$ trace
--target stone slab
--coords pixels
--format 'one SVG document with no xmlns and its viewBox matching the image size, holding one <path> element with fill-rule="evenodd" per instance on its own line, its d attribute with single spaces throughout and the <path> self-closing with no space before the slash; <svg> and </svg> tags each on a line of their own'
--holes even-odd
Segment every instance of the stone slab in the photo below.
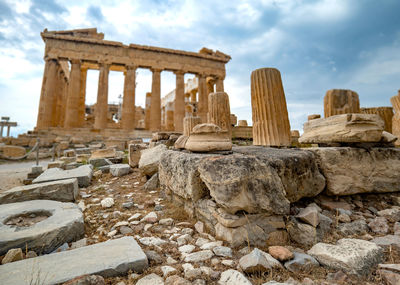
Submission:
<svg viewBox="0 0 400 285">
<path fill-rule="evenodd" d="M 26 201 L 35 200 L 53 200 L 63 202 L 74 202 L 77 196 L 79 191 L 77 178 L 73 178 L 69 179 L 47 182 L 15 187 L 9 190 L 0 193 L 0 204 L 6 204 Z"/>
<path fill-rule="evenodd" d="M 158 170 L 160 160 L 161 156 L 167 149 L 167 148 L 164 144 L 160 144 L 160 145 L 150 148 L 141 151 L 141 156 L 139 162 L 139 169 L 143 171 L 143 173 L 149 176 L 151 176 L 155 174 Z"/>
<path fill-rule="evenodd" d="M 86 187 L 90 185 L 91 180 L 93 173 L 93 165 L 83 165 L 77 168 L 69 170 L 63 170 L 58 168 L 54 168 L 48 169 L 38 177 L 32 181 L 35 183 L 40 183 L 59 180 L 63 180 L 73 178 L 77 178 L 79 187 Z"/>
<path fill-rule="evenodd" d="M 369 143 L 381 141 L 384 128 L 384 122 L 378 115 L 370 114 L 343 114 L 317 119 L 306 122 L 303 127 L 304 131 L 303 135 L 299 138 L 299 142 L 307 144 L 320 143 Z"/>
<path fill-rule="evenodd" d="M 323 147 L 319 148 L 307 148 L 307 150 L 314 153 L 322 174 L 326 177 L 326 193 L 332 195 L 350 195 L 360 193 L 377 193 L 396 192 L 400 191 L 400 148 L 369 148 L 369 149 L 350 147 Z"/>
<path fill-rule="evenodd" d="M 133 237 L 124 237 L 122 238 L 108 241 L 68 251 L 45 255 L 0 266 L 0 274 L 2 284 L 14 285 L 35 284 L 57 284 L 65 282 L 79 276 L 96 274 L 105 277 L 117 276 L 126 274 L 131 270 L 139 273 L 145 270 L 149 264 L 146 256 Z"/>
<path fill-rule="evenodd" d="M 123 176 L 129 174 L 131 169 L 129 165 L 130 164 L 113 164 L 115 165 L 110 165 L 110 173 L 114 176 L 118 177 Z"/>
<path fill-rule="evenodd" d="M 25 247 L 38 253 L 48 253 L 53 251 L 66 242 L 70 242 L 82 238 L 84 231 L 84 227 L 83 214 L 77 205 L 73 203 L 65 203 L 47 200 L 35 200 L 23 202 L 0 205 L 0 256 L 12 248 L 21 248 L 25 250 Z M 28 216 L 32 214 L 39 215 L 45 215 L 49 217 L 30 226 L 26 226 L 6 225 L 10 218 L 22 215 Z"/>
</svg>

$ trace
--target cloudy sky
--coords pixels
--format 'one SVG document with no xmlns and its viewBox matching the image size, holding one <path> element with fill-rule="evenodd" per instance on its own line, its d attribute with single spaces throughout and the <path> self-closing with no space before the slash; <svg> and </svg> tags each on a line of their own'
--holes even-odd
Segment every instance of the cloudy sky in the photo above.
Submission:
<svg viewBox="0 0 400 285">
<path fill-rule="evenodd" d="M 251 122 L 250 75 L 252 70 L 263 67 L 275 67 L 281 71 L 289 112 L 291 128 L 301 130 L 308 114 L 318 113 L 323 115 L 323 97 L 326 91 L 333 88 L 351 89 L 359 93 L 362 107 L 390 106 L 390 99 L 400 88 L 400 0 L 361 0 L 357 1 L 339 0 L 269 0 L 251 1 L 241 0 L 217 1 L 213 0 L 191 1 L 132 1 L 88 1 L 0 0 L 0 116 L 9 116 L 20 124 L 12 134 L 25 132 L 36 125 L 37 114 L 44 63 L 43 59 L 44 47 L 40 34 L 44 29 L 57 30 L 97 27 L 99 32 L 105 33 L 105 39 L 123 42 L 157 46 L 198 52 L 203 46 L 230 54 L 232 59 L 227 65 L 225 88 L 230 97 L 232 113 Z M 144 106 L 145 93 L 151 89 L 151 72 L 139 69 L 136 104 Z M 111 71 L 109 91 L 109 102 L 116 102 L 123 89 L 123 74 Z M 98 71 L 89 71 L 86 103 L 94 103 L 96 99 Z M 162 75 L 162 95 L 174 89 L 175 80 L 173 74 L 165 71 Z"/>
</svg>

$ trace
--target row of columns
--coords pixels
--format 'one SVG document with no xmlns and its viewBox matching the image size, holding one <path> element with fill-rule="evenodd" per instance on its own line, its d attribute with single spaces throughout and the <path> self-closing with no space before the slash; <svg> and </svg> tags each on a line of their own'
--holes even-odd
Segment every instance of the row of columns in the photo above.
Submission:
<svg viewBox="0 0 400 285">
<path fill-rule="evenodd" d="M 44 72 L 37 124 L 37 129 L 45 129 L 51 127 L 77 128 L 84 127 L 87 68 L 83 68 L 80 60 L 70 60 L 71 68 L 68 82 L 57 59 L 47 59 Z M 146 128 L 155 131 L 161 130 L 161 69 L 152 69 L 152 82 L 151 93 L 146 93 Z M 122 118 L 121 127 L 126 130 L 135 130 L 135 106 L 136 66 L 131 65 L 126 67 L 124 83 L 124 91 L 122 109 Z M 110 67 L 110 63 L 99 63 L 99 76 L 97 100 L 95 112 L 94 128 L 99 129 L 107 128 L 108 98 L 108 82 Z M 185 113 L 184 72 L 176 70 L 176 88 L 173 121 L 175 131 L 182 132 Z M 198 74 L 198 116 L 205 122 L 207 121 L 208 105 L 208 94 L 214 92 L 207 83 L 205 74 Z M 223 92 L 223 79 L 216 79 L 216 92 Z"/>
</svg>

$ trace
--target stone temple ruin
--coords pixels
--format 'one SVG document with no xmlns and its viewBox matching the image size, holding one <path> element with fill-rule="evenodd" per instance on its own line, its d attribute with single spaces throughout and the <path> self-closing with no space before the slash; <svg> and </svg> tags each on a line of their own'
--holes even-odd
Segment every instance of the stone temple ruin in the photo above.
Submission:
<svg viewBox="0 0 400 285">
<path fill-rule="evenodd" d="M 327 91 L 324 100 L 324 117 L 318 114 L 309 115 L 302 132 L 291 130 L 281 72 L 274 68 L 261 68 L 251 72 L 252 127 L 231 113 L 229 95 L 223 89 L 223 80 L 229 56 L 205 49 L 195 53 L 108 42 L 94 29 L 55 32 L 43 31 L 42 36 L 46 43 L 46 65 L 36 135 L 53 135 L 63 146 L 59 159 L 48 163 L 45 171 L 39 164 L 31 168 L 26 185 L 0 191 L 0 281 L 6 284 L 25 284 L 32 274 L 25 269 L 36 266 L 36 271 L 49 276 L 45 283 L 88 284 L 233 284 L 400 284 L 400 148 L 396 147 L 400 133 L 400 93 L 391 98 L 392 107 L 362 108 L 358 94 L 352 90 L 334 89 Z M 120 126 L 115 126 L 106 115 L 117 111 L 107 108 L 107 75 L 109 70 L 126 71 Z M 135 71 L 137 67 L 153 68 L 153 91 L 146 94 L 146 106 L 139 127 L 135 107 Z M 85 112 L 82 74 L 89 68 L 100 69 L 98 102 L 88 114 L 94 114 L 93 127 Z M 162 99 L 160 95 L 160 69 L 176 72 L 176 89 Z M 124 152 L 127 145 L 100 139 L 112 134 L 130 138 L 128 156 Z M 91 140 L 75 143 L 69 137 L 77 134 L 91 136 Z M 183 73 L 196 73 L 198 78 L 184 84 Z M 249 136 L 253 140 L 237 140 L 239 131 Z M 141 137 L 146 132 L 152 136 L 150 143 L 142 142 Z"/>
</svg>

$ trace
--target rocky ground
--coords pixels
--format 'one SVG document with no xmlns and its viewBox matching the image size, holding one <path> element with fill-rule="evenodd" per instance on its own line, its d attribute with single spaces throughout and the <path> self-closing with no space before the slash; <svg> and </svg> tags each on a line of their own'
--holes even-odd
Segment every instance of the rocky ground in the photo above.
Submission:
<svg viewBox="0 0 400 285">
<path fill-rule="evenodd" d="M 229 269 L 243 271 L 239 264 L 240 258 L 252 251 L 253 247 L 232 248 L 208 234 L 201 223 L 186 215 L 184 211 L 170 203 L 158 189 L 154 190 L 145 189 L 144 185 L 147 179 L 135 168 L 133 173 L 119 178 L 97 172 L 91 186 L 80 190 L 81 198 L 78 202 L 84 210 L 85 218 L 85 237 L 88 245 L 131 234 L 139 243 L 148 257 L 150 265 L 146 272 L 139 275 L 134 273 L 127 276 L 106 279 L 106 284 L 135 284 L 140 278 L 153 273 L 168 281 L 167 284 L 201 284 L 216 284 L 221 277 L 221 273 Z M 400 204 L 400 194 L 382 194 L 380 195 L 357 195 L 340 199 L 336 201 L 322 196 L 312 200 L 303 200 L 291 206 L 291 214 L 298 215 L 301 209 L 314 202 L 321 208 L 323 214 L 332 220 L 331 233 L 326 236 L 324 242 L 332 244 L 344 237 L 358 238 L 364 240 L 371 240 L 376 237 L 385 237 L 393 240 L 390 245 L 385 247 L 384 263 L 400 263 L 400 224 L 396 221 L 400 220 L 400 208 L 392 207 Z M 345 274 L 341 271 L 330 270 L 317 264 L 310 266 L 304 271 L 298 271 L 285 264 L 284 260 L 290 259 L 293 252 L 306 253 L 312 246 L 306 246 L 308 235 L 300 230 L 299 235 L 303 243 L 290 242 L 285 248 L 258 248 L 283 261 L 269 270 L 256 270 L 254 274 L 246 273 L 246 277 L 254 284 L 262 284 L 271 280 L 293 284 L 385 284 L 381 275 L 376 269 L 362 276 Z M 156 277 L 147 284 L 158 284 Z M 379 212 L 386 209 L 395 209 L 386 213 Z"/>
<path fill-rule="evenodd" d="M 79 241 L 61 246 L 58 251 L 67 250 L 125 236 L 133 236 L 145 252 L 149 261 L 149 268 L 141 274 L 131 273 L 127 275 L 105 279 L 106 284 L 191 284 L 281 284 L 272 281 L 296 284 L 398 284 L 400 256 L 400 193 L 354 195 L 336 198 L 320 195 L 312 199 L 303 199 L 291 205 L 290 216 L 284 217 L 290 226 L 291 241 L 282 241 L 283 246 L 255 248 L 247 245 L 233 248 L 209 234 L 202 223 L 187 215 L 183 209 L 171 203 L 157 185 L 157 179 L 148 180 L 136 167 L 130 174 L 118 177 L 96 170 L 90 187 L 80 189 L 80 195 L 76 202 L 83 211 L 85 219 L 85 238 Z M 383 249 L 383 256 L 379 262 L 375 261 L 382 254 L 368 244 L 365 255 L 364 248 L 360 248 L 360 253 L 351 257 L 347 264 L 353 264 L 357 270 L 346 270 L 346 263 L 339 264 L 344 270 L 330 269 L 335 261 L 323 255 L 318 261 L 309 255 L 311 247 L 316 255 L 330 250 L 323 247 L 315 248 L 316 223 L 326 234 L 322 242 L 333 245 L 344 238 L 351 238 L 378 243 Z M 331 252 L 345 255 L 358 250 L 360 241 L 355 243 L 337 245 Z M 394 270 L 386 270 L 384 264 L 398 264 Z M 22 217 L 17 223 L 31 222 Z M 36 256 L 31 252 L 23 256 Z M 101 283 L 82 283 L 86 284 L 103 284 Z M 381 263 L 378 267 L 374 263 Z"/>
</svg>

